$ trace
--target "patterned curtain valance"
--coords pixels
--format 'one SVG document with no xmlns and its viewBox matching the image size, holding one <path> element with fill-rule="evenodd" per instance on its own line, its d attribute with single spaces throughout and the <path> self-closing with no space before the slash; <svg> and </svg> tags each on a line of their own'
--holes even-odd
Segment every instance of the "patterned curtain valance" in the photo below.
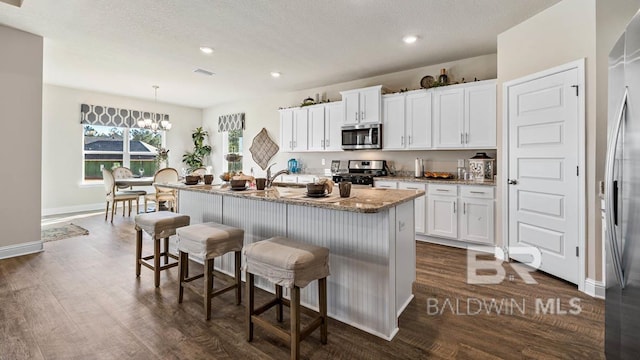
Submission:
<svg viewBox="0 0 640 360">
<path fill-rule="evenodd" d="M 169 120 L 169 115 L 136 110 L 120 109 L 111 107 L 85 104 L 81 104 L 81 123 L 86 124 L 119 127 L 138 127 L 137 122 L 139 119 L 154 118 L 158 121 L 164 120 Z"/>
<path fill-rule="evenodd" d="M 236 114 L 224 115 L 219 117 L 219 124 L 218 131 L 221 132 L 236 130 L 244 129 L 244 125 L 245 113 L 238 113 Z"/>
</svg>

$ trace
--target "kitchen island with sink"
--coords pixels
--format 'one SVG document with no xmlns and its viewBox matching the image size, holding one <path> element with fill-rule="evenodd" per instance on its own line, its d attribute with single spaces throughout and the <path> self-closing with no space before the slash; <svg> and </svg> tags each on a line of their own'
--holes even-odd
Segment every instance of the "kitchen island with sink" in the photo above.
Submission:
<svg viewBox="0 0 640 360">
<path fill-rule="evenodd" d="M 276 236 L 285 236 L 295 240 L 329 248 L 331 274 L 328 278 L 328 315 L 333 318 L 390 341 L 398 331 L 398 317 L 413 298 L 412 285 L 415 280 L 415 250 L 414 199 L 424 195 L 424 191 L 377 189 L 352 189 L 350 198 L 340 198 L 337 189 L 330 195 L 319 198 L 306 197 L 306 189 L 281 187 L 259 190 L 234 191 L 217 185 L 206 185 L 162 184 L 179 190 L 179 211 L 191 217 L 191 223 L 216 222 L 245 229 L 245 245 Z M 317 309 L 317 286 L 312 284 L 301 291 L 301 302 L 310 308 Z M 227 254 L 215 262 L 215 268 L 229 275 L 233 272 L 233 254 Z M 270 292 L 274 292 L 274 286 L 263 279 L 256 279 L 256 285 Z"/>
</svg>

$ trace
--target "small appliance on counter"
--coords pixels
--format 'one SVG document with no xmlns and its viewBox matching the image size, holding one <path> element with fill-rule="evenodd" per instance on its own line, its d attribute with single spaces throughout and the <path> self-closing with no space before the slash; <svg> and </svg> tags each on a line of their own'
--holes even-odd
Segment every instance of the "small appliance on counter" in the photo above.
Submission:
<svg viewBox="0 0 640 360">
<path fill-rule="evenodd" d="M 417 158 L 415 160 L 415 164 L 414 177 L 416 178 L 420 178 L 424 176 L 424 163 L 423 159 Z"/>
<path fill-rule="evenodd" d="M 473 157 L 469 159 L 469 170 L 473 176 L 474 180 L 480 182 L 487 180 L 493 180 L 494 173 L 495 169 L 495 159 L 489 157 L 486 153 L 482 152 L 478 152 Z"/>
<path fill-rule="evenodd" d="M 341 173 L 333 175 L 332 180 L 338 183 L 344 181 L 351 182 L 352 184 L 373 186 L 374 182 L 374 177 L 384 176 L 388 175 L 387 170 L 388 168 L 385 160 L 349 160 L 348 165 L 348 173 Z"/>
</svg>

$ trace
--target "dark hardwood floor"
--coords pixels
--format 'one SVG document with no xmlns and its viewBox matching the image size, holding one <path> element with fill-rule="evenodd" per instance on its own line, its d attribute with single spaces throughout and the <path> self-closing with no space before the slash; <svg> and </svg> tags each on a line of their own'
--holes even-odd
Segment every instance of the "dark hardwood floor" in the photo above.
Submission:
<svg viewBox="0 0 640 360">
<path fill-rule="evenodd" d="M 73 220 L 73 222 L 90 230 L 90 235 L 44 243 L 45 252 L 11 259 L 0 260 L 0 359 L 286 359 L 289 353 L 287 345 L 257 329 L 252 343 L 246 343 L 244 332 L 244 306 L 235 306 L 233 291 L 213 299 L 212 320 L 205 322 L 201 299 L 186 290 L 183 304 L 177 305 L 177 267 L 163 272 L 160 288 L 154 289 L 152 273 L 144 268 L 140 278 L 136 279 L 134 266 L 135 248 L 133 218 L 116 216 L 113 226 L 105 221 L 103 214 Z M 516 276 L 498 285 L 470 285 L 466 283 L 466 251 L 423 243 L 417 243 L 417 282 L 414 287 L 415 298 L 400 318 L 400 331 L 393 341 L 386 341 L 334 320 L 330 320 L 328 345 L 321 345 L 318 331 L 301 343 L 302 359 L 599 359 L 603 358 L 603 341 L 604 303 L 578 292 L 576 287 L 555 278 L 538 273 L 532 274 L 538 285 L 526 285 Z M 536 300 L 540 299 L 549 312 L 548 298 L 553 300 L 555 310 L 574 310 L 568 301 L 577 297 L 581 310 L 579 314 L 544 314 Z M 488 310 L 492 298 L 504 304 L 499 315 L 495 306 Z M 265 292 L 257 290 L 257 301 L 261 302 L 268 298 Z M 199 264 L 191 264 L 193 273 L 202 270 Z M 514 275 L 513 269 L 504 264 L 507 275 Z M 150 249 L 150 240 L 145 236 L 144 249 Z"/>
</svg>

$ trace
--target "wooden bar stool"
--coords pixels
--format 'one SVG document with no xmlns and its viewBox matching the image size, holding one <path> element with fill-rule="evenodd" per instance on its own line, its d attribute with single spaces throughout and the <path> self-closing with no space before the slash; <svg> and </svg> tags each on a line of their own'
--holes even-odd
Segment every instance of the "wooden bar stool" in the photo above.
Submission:
<svg viewBox="0 0 640 360">
<path fill-rule="evenodd" d="M 179 261 L 179 294 L 178 303 L 182 303 L 184 287 L 189 287 L 197 293 L 200 292 L 188 282 L 204 277 L 204 291 L 203 295 L 206 320 L 210 319 L 212 298 L 233 289 L 236 289 L 236 305 L 241 304 L 241 254 L 244 238 L 244 230 L 217 223 L 203 223 L 192 225 L 177 229 L 178 239 Z M 214 259 L 231 251 L 235 252 L 235 279 L 234 283 L 214 291 L 213 277 Z M 188 278 L 188 258 L 189 254 L 204 258 L 204 273 Z"/>
<path fill-rule="evenodd" d="M 159 287 L 160 279 L 160 271 L 165 270 L 178 265 L 177 261 L 169 263 L 169 257 L 178 261 L 178 257 L 169 253 L 169 237 L 176 234 L 176 229 L 184 226 L 188 226 L 190 222 L 190 216 L 166 211 L 159 212 L 139 214 L 135 218 L 136 240 L 136 276 L 140 277 L 141 264 L 154 271 L 154 275 L 155 287 Z M 143 230 L 149 234 L 154 242 L 154 254 L 142 257 L 142 232 Z M 160 240 L 164 238 L 164 252 L 160 251 Z M 160 257 L 164 257 L 164 265 L 161 265 Z M 153 259 L 153 263 L 149 262 Z"/>
<path fill-rule="evenodd" d="M 284 237 L 275 237 L 245 246 L 243 250 L 245 257 L 246 290 L 248 301 L 246 313 L 247 320 L 247 341 L 253 341 L 253 325 L 255 324 L 284 340 L 290 342 L 291 352 L 291 359 L 298 359 L 300 352 L 300 342 L 319 327 L 322 345 L 327 343 L 327 301 L 326 278 L 329 274 L 329 252 L 327 248 L 296 242 Z M 254 308 L 254 274 L 275 282 L 276 298 L 258 308 Z M 300 306 L 300 289 L 306 286 L 313 280 L 318 280 L 319 306 L 319 313 Z M 284 331 L 258 316 L 273 306 L 277 306 L 277 321 L 281 323 L 283 314 L 282 309 L 283 305 L 290 307 L 290 332 Z M 304 329 L 300 329 L 300 315 L 301 311 L 317 317 Z M 290 287 L 290 302 L 282 297 L 282 287 Z"/>
</svg>

